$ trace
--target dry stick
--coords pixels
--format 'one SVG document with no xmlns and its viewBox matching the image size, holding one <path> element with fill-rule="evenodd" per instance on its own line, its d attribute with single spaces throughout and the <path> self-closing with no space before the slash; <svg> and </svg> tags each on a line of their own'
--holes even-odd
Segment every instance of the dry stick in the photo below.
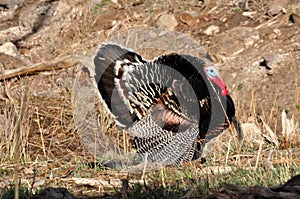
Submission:
<svg viewBox="0 0 300 199">
<path fill-rule="evenodd" d="M 127 138 L 126 133 L 123 129 L 122 131 L 123 139 L 123 151 L 125 158 L 127 155 Z"/>
<path fill-rule="evenodd" d="M 40 123 L 40 118 L 39 120 L 40 116 L 39 113 L 38 108 L 36 108 L 37 122 L 38 127 L 40 134 L 42 146 L 42 150 L 43 150 L 44 157 L 46 160 L 47 162 L 47 156 L 45 147 L 44 140 L 43 130 Z"/>
<path fill-rule="evenodd" d="M 275 169 L 273 165 L 272 164 L 272 154 L 274 150 L 272 149 L 274 148 L 271 148 L 267 158 L 267 161 L 266 161 L 269 166 L 270 169 L 274 171 L 275 171 Z"/>
<path fill-rule="evenodd" d="M 250 107 L 251 105 L 250 110 L 253 110 L 253 115 L 256 116 L 256 109 L 255 98 L 255 96 L 256 98 L 255 93 L 253 88 L 251 91 L 251 102 Z"/>
<path fill-rule="evenodd" d="M 263 142 L 262 140 L 261 143 L 260 143 L 258 152 L 255 165 L 255 169 L 257 169 L 259 161 L 260 156 L 262 152 L 262 148 Z"/>
<path fill-rule="evenodd" d="M 145 156 L 144 164 L 142 176 L 142 181 L 146 180 L 145 179 L 146 169 L 148 161 L 148 153 L 146 153 Z"/>
<path fill-rule="evenodd" d="M 25 87 L 27 88 L 23 91 L 21 100 L 21 104 L 18 121 L 17 120 L 16 127 L 16 133 L 14 151 L 14 160 L 15 164 L 14 171 L 14 187 L 15 185 L 14 199 L 19 199 L 19 182 L 18 177 L 19 171 L 18 166 L 19 168 L 20 150 L 21 141 L 22 131 L 22 123 L 25 111 L 25 106 L 28 98 L 27 93 L 28 95 L 28 87 Z M 25 85 L 27 85 L 27 79 L 25 79 Z"/>
<path fill-rule="evenodd" d="M 161 167 L 160 170 L 161 180 L 163 188 L 166 188 L 165 180 L 164 175 L 164 167 Z"/>
<path fill-rule="evenodd" d="M 228 163 L 229 153 L 230 153 L 231 141 L 233 139 L 229 139 L 227 152 L 226 155 L 225 161 L 225 165 L 226 167 Z"/>
<path fill-rule="evenodd" d="M 95 172 L 97 168 L 96 164 L 97 166 L 97 157 L 96 159 L 97 155 L 97 132 L 94 128 L 93 132 L 94 136 L 94 159 L 93 157 L 94 161 L 94 166 L 95 164 L 94 169 Z"/>
<path fill-rule="evenodd" d="M 277 95 L 273 103 L 270 113 L 268 120 L 268 121 L 270 124 L 273 118 L 273 113 L 276 109 L 277 99 Z"/>
<path fill-rule="evenodd" d="M 59 179 L 63 182 L 67 182 L 75 184 L 75 185 L 84 186 L 88 185 L 88 186 L 100 188 L 100 187 L 111 188 L 121 187 L 124 186 L 123 180 L 121 179 L 116 179 L 104 180 L 92 178 L 81 178 L 73 177 L 71 178 L 67 178 Z M 143 180 L 128 180 L 128 184 L 142 184 L 147 185 L 148 183 L 147 181 Z"/>
<path fill-rule="evenodd" d="M 80 63 L 81 60 L 80 57 L 72 56 L 68 56 L 61 58 L 51 61 L 39 63 L 28 67 L 21 67 L 16 69 L 6 70 L 0 75 L 0 81 L 2 81 L 6 79 L 10 79 L 10 78 L 23 76 L 28 75 L 36 74 L 37 72 L 48 71 L 56 70 L 61 69 L 68 68 L 76 64 L 76 63 Z"/>
<path fill-rule="evenodd" d="M 268 21 L 259 25 L 256 27 L 254 28 L 257 30 L 258 30 L 264 27 L 269 27 L 279 21 L 276 20 L 281 17 L 283 14 L 281 13 L 277 15 L 278 16 L 273 17 Z M 281 20 L 284 21 L 280 23 L 276 28 L 277 28 L 285 22 L 285 20 Z M 288 16 L 286 13 L 285 17 L 285 19 L 287 15 Z"/>
</svg>

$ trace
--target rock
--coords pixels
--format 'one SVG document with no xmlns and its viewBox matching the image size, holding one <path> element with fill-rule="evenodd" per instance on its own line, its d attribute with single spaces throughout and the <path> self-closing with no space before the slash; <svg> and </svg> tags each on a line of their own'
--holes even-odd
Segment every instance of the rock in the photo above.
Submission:
<svg viewBox="0 0 300 199">
<path fill-rule="evenodd" d="M 294 14 L 291 15 L 291 16 L 295 24 L 296 23 L 300 28 L 300 15 Z"/>
<path fill-rule="evenodd" d="M 26 2 L 26 7 L 24 6 L 17 10 L 14 14 L 18 16 L 18 18 L 19 24 L 23 26 L 24 27 L 28 27 L 32 29 L 36 29 L 33 31 L 36 31 L 43 22 L 43 17 L 46 16 L 47 12 L 48 12 L 51 5 L 49 2 L 45 1 L 30 1 Z"/>
<path fill-rule="evenodd" d="M 165 28 L 170 30 L 174 30 L 174 29 L 178 24 L 178 23 L 174 15 L 168 14 L 162 14 L 159 18 L 157 22 L 157 26 L 160 28 Z"/>
<path fill-rule="evenodd" d="M 278 29 L 274 29 L 273 32 L 268 35 L 268 37 L 270 40 L 275 39 L 281 36 L 281 31 Z"/>
<path fill-rule="evenodd" d="M 261 130 L 256 124 L 252 123 L 244 123 L 240 125 L 243 131 L 243 136 L 244 144 L 248 145 L 252 148 L 257 147 L 263 142 L 263 137 L 261 136 L 262 132 Z"/>
<path fill-rule="evenodd" d="M 4 43 L 4 44 L 0 46 L 0 53 L 3 53 L 9 55 L 13 57 L 18 58 L 20 57 L 20 55 L 16 47 L 13 43 L 9 42 L 8 42 Z"/>
<path fill-rule="evenodd" d="M 273 16 L 279 14 L 281 12 L 285 13 L 287 11 L 285 10 L 288 5 L 289 1 L 287 0 L 273 0 L 269 6 L 268 9 L 268 14 L 269 14 Z"/>
<path fill-rule="evenodd" d="M 247 27 L 235 27 L 212 38 L 211 43 L 210 54 L 218 60 L 224 60 L 228 58 L 228 57 L 235 56 L 242 52 L 246 49 L 254 45 L 260 39 L 259 32 L 255 28 Z"/>
<path fill-rule="evenodd" d="M 54 188 L 50 187 L 43 190 L 38 194 L 35 195 L 30 198 L 34 199 L 76 199 L 76 197 L 71 194 L 67 189 L 63 188 Z"/>
<path fill-rule="evenodd" d="M 300 2 L 296 3 L 292 8 L 292 13 L 291 17 L 294 23 L 298 25 L 300 29 Z"/>
<path fill-rule="evenodd" d="M 0 52 L 0 61 L 1 59 L 0 66 L 0 74 L 5 70 L 15 69 L 25 65 L 22 60 L 6 54 Z"/>
<path fill-rule="evenodd" d="M 1 12 L 0 17 L 1 17 L 0 22 L 4 20 L 1 18 L 5 17 L 7 21 L 12 21 L 16 20 L 18 23 L 11 23 L 13 26 L 1 28 L 0 33 L 0 44 L 9 41 L 15 41 L 23 39 L 27 37 L 33 33 L 38 31 L 41 26 L 45 25 L 45 18 L 48 14 L 50 15 L 51 6 L 56 1 L 26 1 L 22 0 L 18 1 L 14 0 L 10 2 L 9 6 L 14 8 L 6 12 L 4 16 Z"/>
<path fill-rule="evenodd" d="M 2 44 L 8 41 L 15 41 L 25 37 L 25 36 L 30 34 L 32 31 L 32 29 L 27 27 L 19 26 L 14 26 L 0 31 L 0 44 Z"/>
<path fill-rule="evenodd" d="M 209 26 L 206 30 L 202 31 L 207 35 L 214 35 L 219 32 L 219 27 L 214 25 Z"/>
<path fill-rule="evenodd" d="M 260 66 L 261 66 L 265 67 L 269 72 L 273 72 L 269 70 L 273 70 L 277 68 L 281 65 L 285 65 L 285 61 L 288 56 L 289 56 L 288 54 L 272 53 L 262 54 L 262 60 Z"/>
<path fill-rule="evenodd" d="M 256 124 L 252 123 L 248 122 L 250 123 L 243 123 L 242 122 L 241 127 L 243 134 L 243 139 L 242 137 L 243 143 L 243 145 L 248 147 L 250 148 L 254 148 L 258 149 L 258 148 L 260 144 L 264 143 L 264 137 L 262 136 L 262 132 L 261 130 Z M 204 145 L 202 152 L 202 157 L 208 157 L 210 154 L 215 153 L 216 146 L 219 142 L 220 144 L 220 139 L 222 140 L 226 139 L 226 135 L 227 135 L 231 134 L 229 129 L 227 129 L 219 136 L 212 139 Z"/>
<path fill-rule="evenodd" d="M 13 20 L 13 12 L 14 11 L 10 10 L 1 11 L 1 3 L 0 6 L 0 29 L 3 30 L 1 29 L 6 29 L 9 25 L 8 26 L 7 21 L 12 20 Z"/>
<path fill-rule="evenodd" d="M 191 14 L 187 13 L 182 13 L 180 16 L 180 20 L 184 23 L 190 26 L 192 26 L 196 24 L 197 23 L 197 19 L 192 16 Z"/>
<path fill-rule="evenodd" d="M 6 9 L 10 9 L 14 7 L 14 5 L 15 7 L 17 3 L 21 3 L 24 1 L 20 2 L 22 0 L 0 0 L 0 4 L 2 8 Z"/>
</svg>

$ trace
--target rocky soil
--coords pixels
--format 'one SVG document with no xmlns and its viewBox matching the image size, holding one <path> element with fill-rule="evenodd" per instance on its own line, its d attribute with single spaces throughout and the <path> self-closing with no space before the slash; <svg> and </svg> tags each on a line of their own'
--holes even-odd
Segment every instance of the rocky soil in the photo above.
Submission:
<svg viewBox="0 0 300 199">
<path fill-rule="evenodd" d="M 147 1 L 120 2 L 116 1 L 62 1 L 49 0 L 40 2 L 32 0 L 14 1 L 1 0 L 1 20 L 0 33 L 1 71 L 30 65 L 68 55 L 81 55 L 92 56 L 97 46 L 104 40 L 121 31 L 141 27 L 158 27 L 180 32 L 186 34 L 197 41 L 208 51 L 213 58 L 233 97 L 240 108 L 252 114 L 254 110 L 251 104 L 255 101 L 258 114 L 268 114 L 272 112 L 271 116 L 278 117 L 274 112 L 285 110 L 293 114 L 299 113 L 299 53 L 300 49 L 299 18 L 299 3 L 290 1 L 191 1 L 184 3 L 179 1 L 169 2 L 157 2 L 151 3 Z M 242 118 L 246 121 L 250 118 Z"/>
</svg>

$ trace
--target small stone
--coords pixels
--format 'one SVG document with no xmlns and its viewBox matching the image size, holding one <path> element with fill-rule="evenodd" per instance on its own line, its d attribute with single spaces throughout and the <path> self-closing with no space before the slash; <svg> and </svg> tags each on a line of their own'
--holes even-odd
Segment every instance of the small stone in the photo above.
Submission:
<svg viewBox="0 0 300 199">
<path fill-rule="evenodd" d="M 63 78 L 60 78 L 56 79 L 56 82 L 57 86 L 62 87 L 64 84 L 64 79 Z"/>
<path fill-rule="evenodd" d="M 18 51 L 16 47 L 13 43 L 9 42 L 8 42 L 4 43 L 4 44 L 0 46 L 0 52 L 11 56 L 16 58 L 20 58 L 18 57 L 20 56 Z"/>
<path fill-rule="evenodd" d="M 137 0 L 133 2 L 132 5 L 133 6 L 138 6 L 144 3 L 143 0 Z"/>
<path fill-rule="evenodd" d="M 242 15 L 246 17 L 253 18 L 254 16 L 252 15 L 254 15 L 258 12 L 254 11 L 251 12 L 249 11 L 245 12 L 243 12 Z"/>
<path fill-rule="evenodd" d="M 28 175 L 29 174 L 33 174 L 34 172 L 34 167 L 28 167 L 30 168 L 25 168 L 24 170 L 24 174 Z"/>
<path fill-rule="evenodd" d="M 277 38 L 277 35 L 274 33 L 270 33 L 268 36 L 269 39 L 272 40 Z"/>
<path fill-rule="evenodd" d="M 249 37 L 250 38 L 245 38 L 244 43 L 246 47 L 247 48 L 251 46 L 255 43 L 255 40 L 253 38 Z"/>
<path fill-rule="evenodd" d="M 193 17 L 198 17 L 199 16 L 198 12 L 194 11 L 189 11 L 188 13 Z"/>
<path fill-rule="evenodd" d="M 281 36 L 281 31 L 278 29 L 274 29 L 273 31 L 276 35 L 277 37 Z"/>
<path fill-rule="evenodd" d="M 159 18 L 157 22 L 157 26 L 160 28 L 165 28 L 170 30 L 174 30 L 174 29 L 178 24 L 178 23 L 174 15 L 168 14 L 162 14 Z"/>
<path fill-rule="evenodd" d="M 112 26 L 116 25 L 117 23 L 117 21 L 115 20 L 112 21 Z"/>
<path fill-rule="evenodd" d="M 209 26 L 206 30 L 202 31 L 207 35 L 214 35 L 219 32 L 219 27 L 215 25 L 213 25 Z"/>
<path fill-rule="evenodd" d="M 263 143 L 263 137 L 261 135 L 261 130 L 256 124 L 252 123 L 242 123 L 241 126 L 243 133 L 244 138 L 243 139 L 246 144 L 251 146 L 254 147 L 254 146 L 258 147 L 259 145 L 259 144 Z"/>
</svg>

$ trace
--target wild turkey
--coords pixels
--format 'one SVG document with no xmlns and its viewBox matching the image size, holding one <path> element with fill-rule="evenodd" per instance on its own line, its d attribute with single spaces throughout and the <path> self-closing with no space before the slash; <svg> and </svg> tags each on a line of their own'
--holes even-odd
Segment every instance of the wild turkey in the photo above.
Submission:
<svg viewBox="0 0 300 199">
<path fill-rule="evenodd" d="M 108 108 L 115 117 L 116 122 L 120 128 L 125 128 L 129 134 L 134 137 L 132 144 L 136 149 L 137 153 L 143 156 L 147 154 L 147 160 L 168 165 L 199 158 L 201 155 L 201 149 L 205 140 L 209 140 L 218 135 L 229 126 L 230 122 L 236 122 L 235 117 L 235 107 L 233 102 L 223 81 L 214 67 L 206 64 L 202 59 L 186 55 L 173 54 L 163 55 L 151 61 L 145 60 L 137 53 L 114 44 L 103 44 L 100 47 L 94 60 L 96 75 L 96 80 L 100 93 Z"/>
</svg>

